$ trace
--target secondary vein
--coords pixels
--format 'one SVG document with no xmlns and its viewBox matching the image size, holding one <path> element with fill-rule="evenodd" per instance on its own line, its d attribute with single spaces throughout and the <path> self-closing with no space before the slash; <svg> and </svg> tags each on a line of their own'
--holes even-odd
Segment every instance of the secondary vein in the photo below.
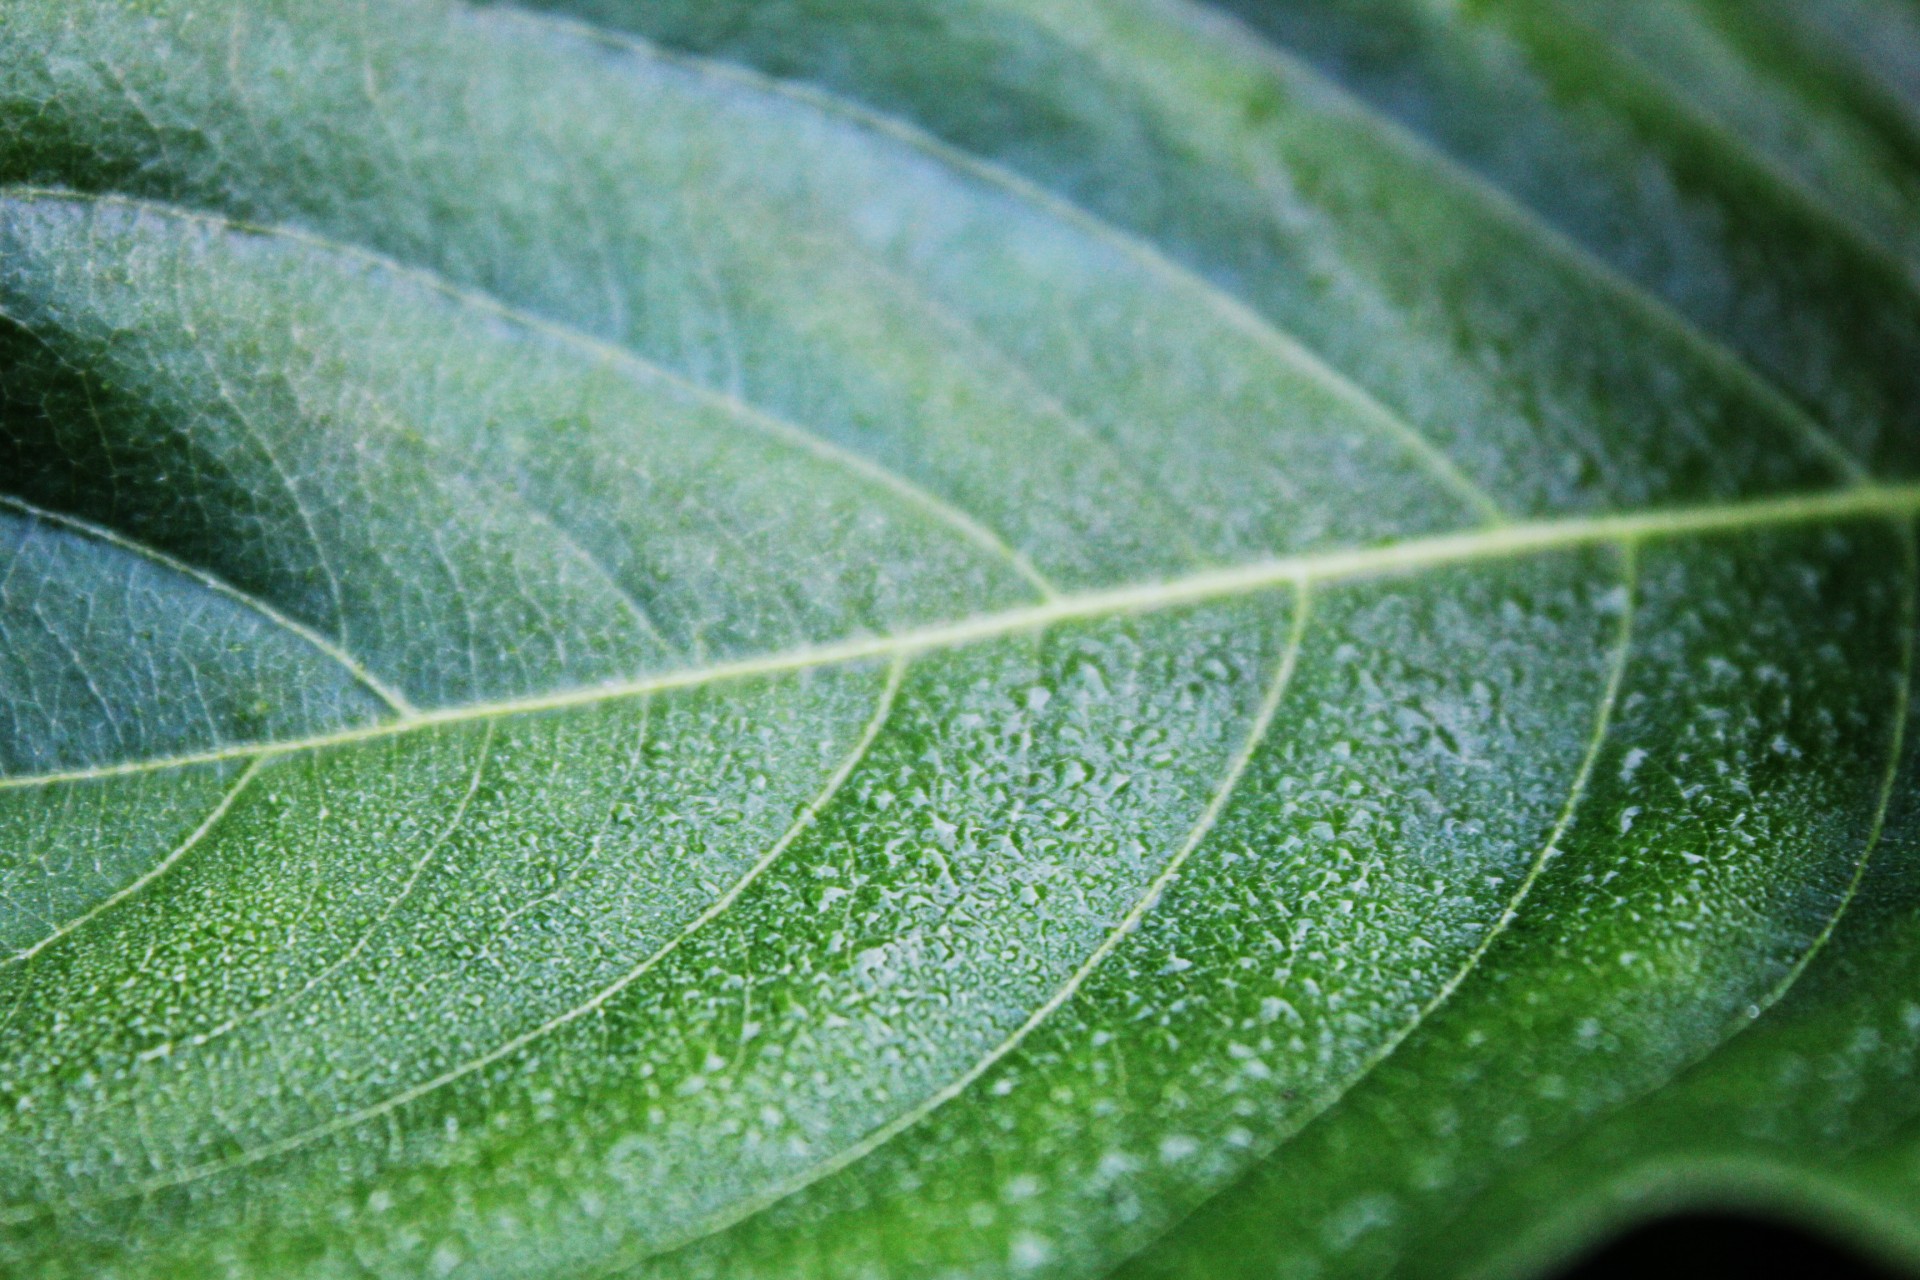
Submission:
<svg viewBox="0 0 1920 1280">
<path fill-rule="evenodd" d="M 1903 757 L 1915 677 L 1917 632 L 1920 628 L 1920 553 L 1911 524 L 1902 529 L 1901 653 L 1888 746 L 1887 760 L 1868 833 L 1839 901 L 1812 942 L 1774 988 L 1754 1007 L 1762 1012 L 1780 1002 L 1830 940 L 1855 899 L 1883 835 Z"/>
<path fill-rule="evenodd" d="M 1523 200 L 1306 59 L 1295 50 L 1256 31 L 1228 13 L 1207 12 L 1206 19 L 1245 33 L 1248 43 L 1285 75 L 1307 83 L 1383 138 L 1479 203 L 1490 215 L 1535 243 L 1543 252 L 1673 335 L 1754 395 L 1843 476 L 1857 483 L 1871 479 L 1864 466 L 1809 412 L 1779 380 L 1664 297 L 1552 222 L 1541 210 Z"/>
<path fill-rule="evenodd" d="M 274 753 L 268 752 L 254 757 L 241 772 L 216 805 L 185 839 L 145 873 L 78 916 L 60 925 L 37 942 L 0 959 L 0 969 L 29 960 L 50 945 L 137 894 L 165 874 L 203 840 L 225 816 L 262 767 L 272 758 Z"/>
<path fill-rule="evenodd" d="M 667 1252 L 729 1228 L 869 1155 L 952 1101 L 1013 1052 L 1060 1008 L 1066 1005 L 1156 905 L 1215 826 L 1269 732 L 1297 665 L 1311 614 L 1309 583 L 1303 579 L 1294 582 L 1294 611 L 1286 643 L 1245 738 L 1187 837 L 1136 901 L 1073 972 L 1011 1032 L 982 1054 L 962 1073 L 912 1107 L 830 1157 L 811 1166 L 760 1195 L 748 1199 L 691 1228 L 683 1237 L 648 1251 L 648 1256 Z"/>
<path fill-rule="evenodd" d="M 1443 1006 L 1474 973 L 1500 937 L 1506 933 L 1549 864 L 1559 852 L 1559 845 L 1576 819 L 1610 730 L 1624 685 L 1634 638 L 1638 581 L 1638 552 L 1631 542 L 1623 548 L 1622 585 L 1629 594 L 1618 623 L 1603 690 L 1595 712 L 1590 737 L 1558 817 L 1498 919 L 1441 988 L 1399 1028 L 1393 1032 L 1353 1071 L 1306 1104 L 1266 1145 L 1273 1150 L 1279 1148 L 1328 1111 L 1397 1052 Z"/>
<path fill-rule="evenodd" d="M 669 66 L 682 67 L 696 75 L 798 103 L 890 138 L 1084 231 L 1173 286 L 1194 294 L 1216 315 L 1344 403 L 1359 418 L 1400 445 L 1433 478 L 1493 527 L 1509 519 L 1503 506 L 1415 426 L 1272 320 L 1135 234 L 981 156 L 952 145 L 910 123 L 816 86 L 778 79 L 755 70 L 659 46 L 636 36 L 544 14 L 502 8 L 489 11 L 524 25 L 551 30 Z"/>
<path fill-rule="evenodd" d="M 1042 599 L 1054 599 L 1058 590 L 1025 555 L 977 518 L 879 462 L 838 445 L 819 434 L 729 393 L 700 383 L 631 349 L 596 337 L 587 332 L 457 284 L 431 270 L 395 259 L 366 248 L 303 229 L 249 222 L 156 201 L 109 193 L 27 186 L 0 186 L 0 201 L 60 202 L 120 207 L 186 223 L 276 238 L 367 264 L 453 301 L 585 352 L 651 380 L 676 388 L 763 434 L 811 454 L 885 490 L 975 547 L 1001 561 Z"/>
<path fill-rule="evenodd" d="M 911 660 L 900 654 L 890 666 L 875 708 L 858 739 L 824 784 L 819 794 L 803 807 L 776 842 L 716 900 L 659 948 L 588 998 L 493 1048 L 399 1092 L 328 1122 L 255 1147 L 228 1158 L 188 1167 L 147 1179 L 128 1191 L 83 1202 L 88 1205 L 104 1204 L 133 1195 L 146 1195 L 188 1184 L 292 1152 L 328 1136 L 367 1123 L 468 1076 L 600 1009 L 686 943 L 691 937 L 722 914 L 812 825 L 867 755 L 891 715 Z M 79 1202 L 63 1206 L 27 1205 L 0 1206 L 0 1225 L 16 1225 L 38 1219 L 48 1213 L 82 1206 Z"/>
<path fill-rule="evenodd" d="M 382 681 L 351 654 L 324 635 L 277 610 L 267 602 L 207 572 L 138 541 L 78 518 L 46 510 L 19 498 L 0 493 L 0 508 L 126 551 L 170 571 L 178 573 L 239 604 L 301 640 L 341 667 L 356 681 L 402 717 L 420 714 L 401 692 Z"/>
</svg>

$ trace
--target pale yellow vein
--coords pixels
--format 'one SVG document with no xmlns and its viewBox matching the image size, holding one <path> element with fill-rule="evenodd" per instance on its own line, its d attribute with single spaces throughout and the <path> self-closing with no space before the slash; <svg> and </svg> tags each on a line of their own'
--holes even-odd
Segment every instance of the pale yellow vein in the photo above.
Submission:
<svg viewBox="0 0 1920 1280">
<path fill-rule="evenodd" d="M 520 698 L 437 709 L 384 723 L 285 740 L 242 744 L 160 758 L 0 779 L 0 789 L 69 783 L 279 752 L 314 750 L 385 738 L 445 725 L 588 706 L 660 692 L 961 646 L 1074 622 L 1157 611 L 1270 590 L 1300 581 L 1330 583 L 1485 563 L 1583 547 L 1755 532 L 1798 525 L 1905 517 L 1920 513 L 1920 483 L 1868 486 L 1634 513 L 1579 516 L 1511 524 L 1363 547 L 1305 553 L 1150 582 L 1072 594 L 1038 605 L 1003 610 L 885 635 L 872 635 Z"/>
<path fill-rule="evenodd" d="M 0 508 L 11 509 L 31 519 L 68 530 L 136 556 L 186 577 L 242 606 L 304 642 L 344 669 L 351 677 L 403 717 L 420 714 L 399 690 L 380 680 L 357 659 L 326 636 L 288 616 L 261 599 L 209 573 L 147 545 L 90 522 L 47 510 L 10 495 L 0 495 Z"/>
</svg>

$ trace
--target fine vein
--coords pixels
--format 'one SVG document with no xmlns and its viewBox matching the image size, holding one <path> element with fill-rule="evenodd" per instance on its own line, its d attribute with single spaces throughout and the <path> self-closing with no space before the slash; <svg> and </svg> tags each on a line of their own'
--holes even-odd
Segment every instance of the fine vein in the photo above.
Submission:
<svg viewBox="0 0 1920 1280">
<path fill-rule="evenodd" d="M 1864 256 L 1903 282 L 1910 291 L 1920 290 L 1920 271 L 1813 183 L 1747 137 L 1705 110 L 1662 70 L 1622 43 L 1605 37 L 1601 29 L 1592 25 L 1579 8 L 1553 3 L 1556 14 L 1572 28 L 1591 34 L 1590 48 L 1600 49 L 1633 77 L 1635 83 L 1683 119 L 1721 151 L 1748 164 L 1808 214 L 1826 226 Z"/>
<path fill-rule="evenodd" d="M 410 869 L 405 881 L 373 920 L 338 959 L 333 960 L 289 994 L 194 1036 L 186 1043 L 196 1049 L 252 1022 L 294 1005 L 356 960 L 411 896 L 426 872 L 465 822 L 492 757 L 496 726 L 490 722 L 475 753 L 475 762 L 466 785 L 449 818 Z"/>
<path fill-rule="evenodd" d="M 1900 612 L 1901 658 L 1888 743 L 1887 761 L 1868 834 L 1837 905 L 1829 914 L 1821 930 L 1783 978 L 1754 1008 L 1762 1013 L 1784 997 L 1832 937 L 1856 897 L 1884 832 L 1904 752 L 1908 718 L 1911 710 L 1916 661 L 1916 631 L 1920 629 L 1920 553 L 1911 524 L 1902 528 L 1902 588 Z"/>
<path fill-rule="evenodd" d="M 225 816 L 262 767 L 274 756 L 269 752 L 253 757 L 224 794 L 218 803 L 186 838 L 142 875 L 78 916 L 64 923 L 37 942 L 0 960 L 0 969 L 27 961 L 50 945 L 143 891 L 149 885 L 164 875 L 203 840 Z"/>
<path fill-rule="evenodd" d="M 1619 619 L 1602 692 L 1594 716 L 1588 742 L 1559 815 L 1524 876 L 1494 924 L 1445 983 L 1402 1026 L 1393 1032 L 1355 1069 L 1301 1109 L 1264 1144 L 1270 1149 L 1279 1147 L 1336 1104 L 1398 1051 L 1469 979 L 1501 936 L 1509 929 L 1546 868 L 1559 853 L 1561 843 L 1577 817 L 1610 730 L 1624 684 L 1633 643 L 1638 585 L 1638 551 L 1631 541 L 1622 548 L 1623 563 L 1621 581 L 1628 597 Z"/>
<path fill-rule="evenodd" d="M 1365 127 L 1421 162 L 1436 175 L 1469 194 L 1494 217 L 1523 234 L 1569 268 L 1674 335 L 1710 363 L 1747 388 L 1844 477 L 1860 483 L 1870 479 L 1867 470 L 1779 381 L 1658 293 L 1614 265 L 1588 245 L 1568 234 L 1537 209 L 1450 153 L 1283 44 L 1266 38 L 1227 13 L 1206 13 L 1205 19 L 1235 29 L 1283 74 L 1306 83 L 1364 123 Z"/>
</svg>

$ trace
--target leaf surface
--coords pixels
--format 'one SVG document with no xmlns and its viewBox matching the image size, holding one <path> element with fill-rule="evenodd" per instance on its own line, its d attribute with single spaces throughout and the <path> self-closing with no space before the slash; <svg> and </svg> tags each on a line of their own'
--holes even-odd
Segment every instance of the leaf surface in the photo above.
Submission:
<svg viewBox="0 0 1920 1280">
<path fill-rule="evenodd" d="M 1625 6 L 1604 34 L 1562 5 L 1165 0 L 483 5 L 4 0 L 0 14 L 0 1081 L 0 1259 L 21 1275 L 144 1275 L 1358 1275 L 1526 1268 L 1661 1196 L 1754 1195 L 1901 1244 L 1912 1041 L 1909 716 L 1920 420 L 1920 132 L 1903 0 Z"/>
</svg>

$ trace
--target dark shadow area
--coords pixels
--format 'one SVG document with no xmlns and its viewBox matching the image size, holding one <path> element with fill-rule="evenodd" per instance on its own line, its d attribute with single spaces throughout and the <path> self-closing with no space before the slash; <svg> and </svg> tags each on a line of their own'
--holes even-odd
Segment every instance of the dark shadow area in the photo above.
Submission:
<svg viewBox="0 0 1920 1280">
<path fill-rule="evenodd" d="M 1633 1228 L 1553 1274 L 1552 1280 L 1643 1280 L 1667 1276 L 1697 1280 L 1757 1280 L 1762 1277 L 1805 1277 L 1809 1280 L 1909 1280 L 1913 1279 L 1821 1236 L 1781 1223 L 1727 1213 L 1688 1213 L 1658 1219 Z"/>
</svg>

